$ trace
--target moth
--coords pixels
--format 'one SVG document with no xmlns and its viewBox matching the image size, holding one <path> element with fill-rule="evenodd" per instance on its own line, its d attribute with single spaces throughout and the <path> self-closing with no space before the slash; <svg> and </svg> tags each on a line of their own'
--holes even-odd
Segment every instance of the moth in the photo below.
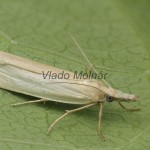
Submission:
<svg viewBox="0 0 150 150">
<path fill-rule="evenodd" d="M 99 111 L 98 131 L 103 141 L 105 139 L 101 130 L 101 122 L 102 118 L 103 106 L 106 101 L 109 102 L 116 101 L 124 109 L 131 111 L 140 110 L 135 108 L 130 109 L 125 107 L 121 102 L 134 102 L 138 100 L 137 96 L 123 92 L 113 88 L 104 80 L 99 81 L 94 79 L 73 79 L 73 72 L 64 71 L 69 74 L 70 78 L 66 79 L 53 79 L 43 78 L 43 72 L 52 71 L 58 74 L 65 70 L 36 62 L 17 56 L 1 51 L 0 54 L 0 88 L 20 93 L 32 96 L 39 98 L 38 100 L 30 101 L 22 103 L 13 104 L 13 106 L 24 104 L 49 101 L 53 101 L 62 103 L 73 104 L 77 104 L 81 107 L 71 110 L 66 110 L 66 112 L 52 123 L 48 129 L 48 133 L 51 131 L 52 127 L 68 114 L 82 110 L 98 104 L 100 109 Z M 81 48 L 72 35 L 70 35 L 89 64 L 92 69 L 97 72 L 86 56 Z"/>
</svg>

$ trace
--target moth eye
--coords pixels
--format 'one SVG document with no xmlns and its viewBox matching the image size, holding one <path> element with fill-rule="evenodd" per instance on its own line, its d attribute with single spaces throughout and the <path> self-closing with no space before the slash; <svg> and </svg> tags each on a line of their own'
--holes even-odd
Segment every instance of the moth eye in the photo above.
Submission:
<svg viewBox="0 0 150 150">
<path fill-rule="evenodd" d="M 112 102 L 114 99 L 114 97 L 108 95 L 107 94 L 106 99 L 108 102 Z"/>
</svg>

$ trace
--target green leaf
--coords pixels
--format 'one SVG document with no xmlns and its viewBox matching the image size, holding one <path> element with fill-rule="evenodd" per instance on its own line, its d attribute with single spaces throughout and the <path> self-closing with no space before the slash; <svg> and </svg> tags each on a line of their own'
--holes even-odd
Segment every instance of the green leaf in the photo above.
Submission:
<svg viewBox="0 0 150 150">
<path fill-rule="evenodd" d="M 89 66 L 83 56 L 68 35 L 69 31 L 77 40 L 83 49 L 86 55 L 99 72 L 102 71 L 109 74 L 106 80 L 114 87 L 125 92 L 134 93 L 140 97 L 140 102 L 134 103 L 124 104 L 128 107 L 137 107 L 141 108 L 141 112 L 127 112 L 121 109 L 117 103 L 105 103 L 103 114 L 102 127 L 103 134 L 105 135 L 106 140 L 104 143 L 99 136 L 97 130 L 99 107 L 93 107 L 77 113 L 68 116 L 54 127 L 50 135 L 46 134 L 49 126 L 53 121 L 63 114 L 66 109 L 71 109 L 79 107 L 77 106 L 48 102 L 44 105 L 43 103 L 11 107 L 11 104 L 18 102 L 24 102 L 35 98 L 21 94 L 4 90 L 0 90 L 0 145 L 1 149 L 30 150 L 40 149 L 44 150 L 51 149 L 67 149 L 72 150 L 76 149 L 109 150 L 117 150 L 150 149 L 149 137 L 150 133 L 150 101 L 149 103 L 150 95 L 150 78 L 149 74 L 150 68 L 150 21 L 149 16 L 150 10 L 149 8 L 150 4 L 149 0 L 85 0 L 57 0 L 53 1 L 45 0 L 42 1 L 38 0 L 10 0 L 0 0 L 0 50 L 15 54 L 29 59 L 54 66 L 60 68 L 73 71 L 78 70 L 86 70 Z"/>
</svg>

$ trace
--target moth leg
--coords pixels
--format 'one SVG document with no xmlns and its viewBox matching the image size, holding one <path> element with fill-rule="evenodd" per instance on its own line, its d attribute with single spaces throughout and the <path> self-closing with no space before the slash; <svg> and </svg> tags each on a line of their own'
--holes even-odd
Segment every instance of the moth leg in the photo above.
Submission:
<svg viewBox="0 0 150 150">
<path fill-rule="evenodd" d="M 66 110 L 66 113 L 61 116 L 52 123 L 48 129 L 47 135 L 48 134 L 49 134 L 53 126 L 66 116 L 69 114 L 74 113 L 72 112 L 77 112 L 86 108 L 88 108 L 97 104 L 98 103 L 90 103 L 92 104 L 88 104 L 82 107 L 80 107 L 76 109 L 70 110 Z"/>
<path fill-rule="evenodd" d="M 121 102 L 118 102 L 119 105 L 124 109 L 128 111 L 139 111 L 141 109 L 137 108 L 128 108 L 124 106 Z"/>
<path fill-rule="evenodd" d="M 101 137 L 104 142 L 105 140 L 105 138 L 102 133 L 101 128 L 102 117 L 103 107 L 103 103 L 100 103 L 99 115 L 98 118 L 99 116 L 98 127 L 98 132 Z"/>
<path fill-rule="evenodd" d="M 27 104 L 33 103 L 44 102 L 44 105 L 46 101 L 49 101 L 45 99 L 38 99 L 40 100 L 36 100 L 25 102 L 13 104 L 10 106 L 15 106 Z"/>
</svg>

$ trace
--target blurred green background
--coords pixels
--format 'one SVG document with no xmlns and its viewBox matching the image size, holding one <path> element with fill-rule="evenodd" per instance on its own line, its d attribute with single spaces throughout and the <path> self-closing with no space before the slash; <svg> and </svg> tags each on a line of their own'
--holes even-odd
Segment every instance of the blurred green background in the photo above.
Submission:
<svg viewBox="0 0 150 150">
<path fill-rule="evenodd" d="M 100 138 L 97 132 L 98 114 L 98 107 L 93 107 L 78 113 L 72 114 L 55 126 L 49 136 L 46 134 L 48 126 L 57 118 L 64 113 L 65 109 L 77 108 L 78 106 L 60 104 L 51 102 L 38 104 L 26 105 L 13 108 L 10 105 L 17 102 L 24 102 L 28 100 L 33 100 L 34 98 L 17 93 L 0 90 L 0 149 L 7 150 L 24 150 L 29 149 L 34 150 L 40 149 L 44 150 L 51 149 L 55 150 L 59 149 L 63 150 L 87 149 L 98 150 L 137 150 L 141 149 L 150 150 L 150 108 L 150 43 L 150 0 L 54 0 L 0 0 L 0 50 L 15 54 L 32 60 L 58 67 L 67 70 L 75 71 L 76 70 L 87 69 L 88 65 L 84 58 L 69 36 L 68 31 L 72 34 L 80 44 L 92 64 L 94 64 L 97 70 L 109 73 L 107 80 L 112 86 L 125 92 L 134 93 L 139 96 L 141 101 L 135 103 L 125 104 L 129 107 L 137 107 L 141 108 L 141 112 L 127 112 L 121 109 L 117 103 L 106 103 L 104 108 L 102 126 L 103 133 L 107 141 L 103 142 Z"/>
</svg>

